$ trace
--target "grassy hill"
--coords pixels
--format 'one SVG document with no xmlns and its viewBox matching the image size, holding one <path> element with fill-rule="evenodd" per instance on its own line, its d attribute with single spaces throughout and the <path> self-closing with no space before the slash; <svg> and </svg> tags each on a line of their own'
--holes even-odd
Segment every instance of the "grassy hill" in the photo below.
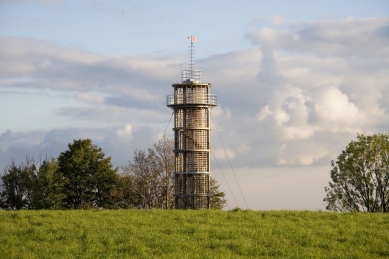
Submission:
<svg viewBox="0 0 389 259">
<path fill-rule="evenodd" d="M 270 257 L 287 258 L 389 258 L 389 214 L 345 213 L 278 211 L 263 212 L 259 211 L 174 211 L 152 210 L 74 210 L 70 211 L 0 211 L 0 258 L 7 258 L 251 258 L 265 258 Z"/>
</svg>

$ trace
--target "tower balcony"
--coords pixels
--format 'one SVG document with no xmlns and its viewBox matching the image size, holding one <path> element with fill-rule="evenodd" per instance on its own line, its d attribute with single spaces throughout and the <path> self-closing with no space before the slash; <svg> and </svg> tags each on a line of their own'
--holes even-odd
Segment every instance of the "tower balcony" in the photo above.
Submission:
<svg viewBox="0 0 389 259">
<path fill-rule="evenodd" d="M 209 106 L 213 107 L 217 105 L 217 96 L 213 94 L 203 95 L 188 95 L 184 97 L 184 95 L 173 95 L 175 94 L 166 96 L 166 103 L 168 107 L 179 106 L 184 106 L 186 105 L 191 106 L 202 105 Z"/>
</svg>

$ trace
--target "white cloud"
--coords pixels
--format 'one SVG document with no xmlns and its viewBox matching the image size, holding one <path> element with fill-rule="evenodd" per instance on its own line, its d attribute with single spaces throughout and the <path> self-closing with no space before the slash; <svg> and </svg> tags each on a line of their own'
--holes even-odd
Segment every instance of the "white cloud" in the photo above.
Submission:
<svg viewBox="0 0 389 259">
<path fill-rule="evenodd" d="M 132 126 L 131 124 L 127 124 L 122 128 L 120 128 L 117 132 L 118 137 L 122 138 L 123 140 L 128 142 L 132 137 Z"/>
<path fill-rule="evenodd" d="M 247 87 L 247 82 L 256 77 L 258 70 L 258 63 L 261 58 L 262 54 L 258 49 L 250 49 L 248 50 L 238 50 L 227 53 L 212 55 L 197 62 L 197 67 L 202 70 L 202 82 L 207 82 L 212 83 L 211 91 L 213 92 L 226 93 L 227 89 L 241 90 Z"/>
<path fill-rule="evenodd" d="M 273 113 L 270 109 L 269 111 L 269 105 L 267 105 L 263 107 L 257 115 L 258 120 L 261 121 L 270 115 L 274 114 Z"/>
<path fill-rule="evenodd" d="M 46 131 L 15 132 L 7 131 L 0 134 L 0 168 L 4 168 L 6 165 L 10 164 L 13 158 L 18 163 L 22 162 L 27 156 L 36 160 L 43 160 L 49 157 L 58 157 L 60 153 L 68 150 L 68 144 L 73 142 L 74 139 L 84 139 L 88 138 L 92 139 L 93 143 L 101 147 L 106 156 L 111 156 L 113 165 L 116 167 L 124 166 L 130 160 L 132 160 L 132 155 L 136 149 L 146 150 L 159 140 L 160 130 L 149 127 L 134 127 L 128 123 L 121 127 L 81 128 L 70 128 L 54 129 Z"/>
<path fill-rule="evenodd" d="M 281 155 L 278 159 L 277 164 L 280 165 L 301 165 L 306 166 L 311 165 L 316 161 L 328 155 L 329 152 L 326 150 L 320 150 L 313 153 L 309 152 L 301 152 L 301 150 L 300 150 L 297 155 L 290 156 L 285 156 Z"/>
<path fill-rule="evenodd" d="M 339 20 L 322 20 L 307 22 L 297 22 L 293 23 L 290 30 L 281 30 L 268 28 L 264 28 L 260 30 L 251 30 L 245 35 L 255 43 L 270 45 L 274 48 L 280 48 L 296 52 L 309 53 L 316 55 L 335 56 L 333 55 L 344 56 L 352 56 L 367 53 L 374 55 L 388 54 L 389 48 L 385 31 L 389 22 L 389 18 L 366 18 L 358 19 L 350 17 Z"/>
<path fill-rule="evenodd" d="M 91 104 L 102 104 L 104 101 L 104 97 L 100 95 L 95 95 L 87 93 L 76 93 L 75 96 L 75 98 L 84 102 Z"/>
<path fill-rule="evenodd" d="M 261 161 L 266 164 L 275 158 L 273 163 L 287 165 L 310 165 L 319 164 L 336 158 L 342 148 L 355 137 L 356 132 L 370 134 L 389 131 L 388 119 L 389 97 L 388 93 L 389 85 L 389 57 L 388 46 L 389 34 L 384 32 L 389 26 L 389 18 L 359 19 L 349 18 L 341 20 L 303 22 L 287 24 L 280 29 L 276 27 L 250 31 L 245 35 L 261 47 L 262 56 L 259 67 L 257 87 L 262 98 L 257 102 L 256 115 L 251 117 L 258 123 L 240 121 L 241 127 L 245 129 L 251 153 L 256 152 L 258 164 L 260 163 L 258 157 L 267 157 L 267 162 Z M 374 48 L 370 47 L 363 35 L 371 35 Z M 242 159 L 246 164 L 250 164 L 247 158 L 238 155 L 235 159 Z M 281 154 L 274 146 L 285 146 Z M 251 89 L 245 93 L 254 93 Z M 231 118 L 236 118 L 234 112 Z"/>
<path fill-rule="evenodd" d="M 349 101 L 348 96 L 343 93 L 335 86 L 324 86 L 311 90 L 303 90 L 295 87 L 287 86 L 272 94 L 269 99 L 269 104 L 261 108 L 257 116 L 260 122 L 267 117 L 273 118 L 274 126 L 279 129 L 280 137 L 285 140 L 302 139 L 306 139 L 314 136 L 315 132 L 324 131 L 329 131 L 334 133 L 341 132 L 347 132 L 353 134 L 360 132 L 365 124 L 366 116 L 355 104 Z"/>
<path fill-rule="evenodd" d="M 218 105 L 213 109 L 211 111 L 213 117 L 218 118 L 230 119 L 231 117 L 231 110 L 227 108 L 223 108 L 222 105 Z"/>
<path fill-rule="evenodd" d="M 340 90 L 333 86 L 325 86 L 313 92 L 313 96 L 312 100 L 314 108 L 315 113 L 318 119 L 320 125 L 323 130 L 329 130 L 335 133 L 339 132 L 344 130 L 351 133 L 355 133 L 359 131 L 364 126 L 365 122 L 365 116 L 363 112 L 359 110 L 357 106 L 353 103 L 349 101 L 348 96 L 341 92 Z"/>
<path fill-rule="evenodd" d="M 3 84 L 9 87 L 16 86 L 28 88 L 46 88 L 57 90 L 79 91 L 79 93 L 95 91 L 108 92 L 112 94 L 125 94 L 128 99 L 134 98 L 146 102 L 155 101 L 161 92 L 161 86 L 169 86 L 174 78 L 177 64 L 176 57 L 169 57 L 172 59 L 144 56 L 131 56 L 111 57 L 74 48 L 58 46 L 51 42 L 18 37 L 0 37 L 0 43 L 2 47 L 0 51 L 0 73 Z M 26 79 L 22 81 L 15 81 L 14 78 L 22 78 Z"/>
<path fill-rule="evenodd" d="M 283 110 L 281 109 L 276 109 L 273 116 L 275 122 L 277 126 L 280 126 L 285 123 L 290 119 L 290 115 Z"/>
<path fill-rule="evenodd" d="M 290 127 L 288 126 L 283 128 L 282 131 L 284 139 L 288 140 L 297 139 L 305 139 L 310 138 L 314 134 L 317 129 L 315 126 L 312 126 L 308 125 L 306 126 L 294 127 Z"/>
<path fill-rule="evenodd" d="M 218 148 L 213 150 L 212 151 L 215 156 L 217 160 L 226 160 L 230 159 L 230 160 L 234 159 L 234 158 L 236 154 L 235 152 L 229 149 Z"/>
</svg>

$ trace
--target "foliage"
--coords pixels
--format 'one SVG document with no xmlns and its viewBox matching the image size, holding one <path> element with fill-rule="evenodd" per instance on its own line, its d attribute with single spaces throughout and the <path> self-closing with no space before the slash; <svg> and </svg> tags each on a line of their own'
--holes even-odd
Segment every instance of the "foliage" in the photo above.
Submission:
<svg viewBox="0 0 389 259">
<path fill-rule="evenodd" d="M 58 170 L 58 163 L 55 158 L 51 158 L 50 161 L 44 161 L 37 172 L 35 180 L 32 187 L 32 199 L 33 203 L 32 208 L 35 209 L 58 209 L 62 207 L 62 201 L 65 197 L 63 190 L 64 185 L 67 181 L 63 176 Z"/>
<path fill-rule="evenodd" d="M 164 177 L 162 178 L 161 187 L 161 193 L 163 197 L 163 203 L 162 208 L 168 209 L 169 208 L 174 208 L 174 190 L 173 175 L 175 168 L 175 164 L 174 153 L 172 152 L 174 148 L 174 139 L 168 139 L 164 137 L 159 142 L 154 144 L 154 149 L 160 163 L 162 164 Z"/>
<path fill-rule="evenodd" d="M 250 211 L 242 210 L 232 211 L 210 210 L 195 211 L 137 210 L 90 210 L 44 211 L 0 211 L 0 254 L 9 258 L 214 258 L 381 258 L 389 258 L 389 214 L 377 213 L 350 213 L 275 211 Z"/>
<path fill-rule="evenodd" d="M 136 194 L 134 188 L 134 177 L 130 174 L 126 172 L 122 172 L 124 173 L 118 174 L 118 179 L 117 183 L 111 190 L 112 203 L 111 208 L 118 209 L 124 209 L 133 208 L 135 205 L 137 200 L 136 198 Z"/>
<path fill-rule="evenodd" d="M 64 193 L 67 197 L 64 199 L 67 208 L 79 208 L 102 207 L 108 207 L 111 201 L 110 193 L 117 180 L 117 169 L 112 169 L 111 157 L 105 158 L 105 155 L 102 151 L 102 149 L 92 144 L 92 140 L 88 139 L 83 140 L 79 139 L 68 145 L 69 149 L 66 151 L 61 153 L 58 159 L 59 169 L 58 169 L 67 180 L 67 182 L 64 186 Z"/>
<path fill-rule="evenodd" d="M 1 203 L 1 207 L 4 209 L 18 210 L 23 209 L 28 209 L 32 207 L 32 187 L 34 182 L 36 178 L 36 166 L 32 159 L 26 158 L 26 163 L 19 165 L 17 165 L 13 159 L 12 163 L 4 169 L 4 172 L 1 178 L 2 181 L 0 195 Z"/>
<path fill-rule="evenodd" d="M 27 209 L 56 209 L 61 208 L 64 195 L 62 191 L 63 186 L 66 181 L 61 174 L 57 172 L 57 161 L 53 158 L 48 161 L 43 161 L 41 165 L 35 163 L 33 159 L 27 158 L 25 163 L 18 165 L 13 160 L 10 165 L 5 168 L 2 178 L 2 183 L 0 195 L 1 197 L 1 208 L 14 210 Z"/>
<path fill-rule="evenodd" d="M 219 185 L 217 185 L 217 180 L 211 177 L 210 182 L 211 203 L 211 209 L 222 209 L 225 207 L 226 201 L 224 198 L 225 197 L 225 193 L 219 190 Z"/>
<path fill-rule="evenodd" d="M 372 136 L 366 136 L 362 134 L 357 136 L 358 141 L 351 141 L 344 151 L 338 157 L 336 164 L 332 160 L 331 181 L 325 189 L 327 194 L 324 200 L 326 203 L 326 209 L 334 211 L 350 211 L 385 212 L 389 212 L 389 134 L 376 134 Z"/>
<path fill-rule="evenodd" d="M 173 208 L 173 187 L 172 176 L 174 169 L 174 157 L 172 152 L 174 143 L 172 139 L 162 139 L 156 144 L 154 144 L 154 148 L 149 148 L 147 152 L 140 150 L 135 150 L 133 160 L 126 166 L 123 169 L 126 176 L 131 178 L 133 183 L 134 206 L 138 208 L 146 208 L 150 209 L 155 208 Z"/>
</svg>

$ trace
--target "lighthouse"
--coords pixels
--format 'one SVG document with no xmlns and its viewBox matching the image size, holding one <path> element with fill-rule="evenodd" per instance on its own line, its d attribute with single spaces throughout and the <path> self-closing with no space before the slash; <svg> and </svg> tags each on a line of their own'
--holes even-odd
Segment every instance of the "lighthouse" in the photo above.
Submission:
<svg viewBox="0 0 389 259">
<path fill-rule="evenodd" d="M 175 185 L 174 189 L 175 205 L 176 209 L 211 209 L 210 178 L 211 174 L 210 165 L 210 110 L 217 105 L 217 96 L 210 93 L 211 83 L 201 83 L 201 70 L 194 70 L 194 43 L 198 40 L 191 35 L 189 50 L 189 70 L 185 70 L 181 71 L 181 83 L 171 84 L 175 93 L 166 97 L 167 106 L 173 110 L 174 116 L 174 144 L 175 164 L 174 181 Z"/>
</svg>

